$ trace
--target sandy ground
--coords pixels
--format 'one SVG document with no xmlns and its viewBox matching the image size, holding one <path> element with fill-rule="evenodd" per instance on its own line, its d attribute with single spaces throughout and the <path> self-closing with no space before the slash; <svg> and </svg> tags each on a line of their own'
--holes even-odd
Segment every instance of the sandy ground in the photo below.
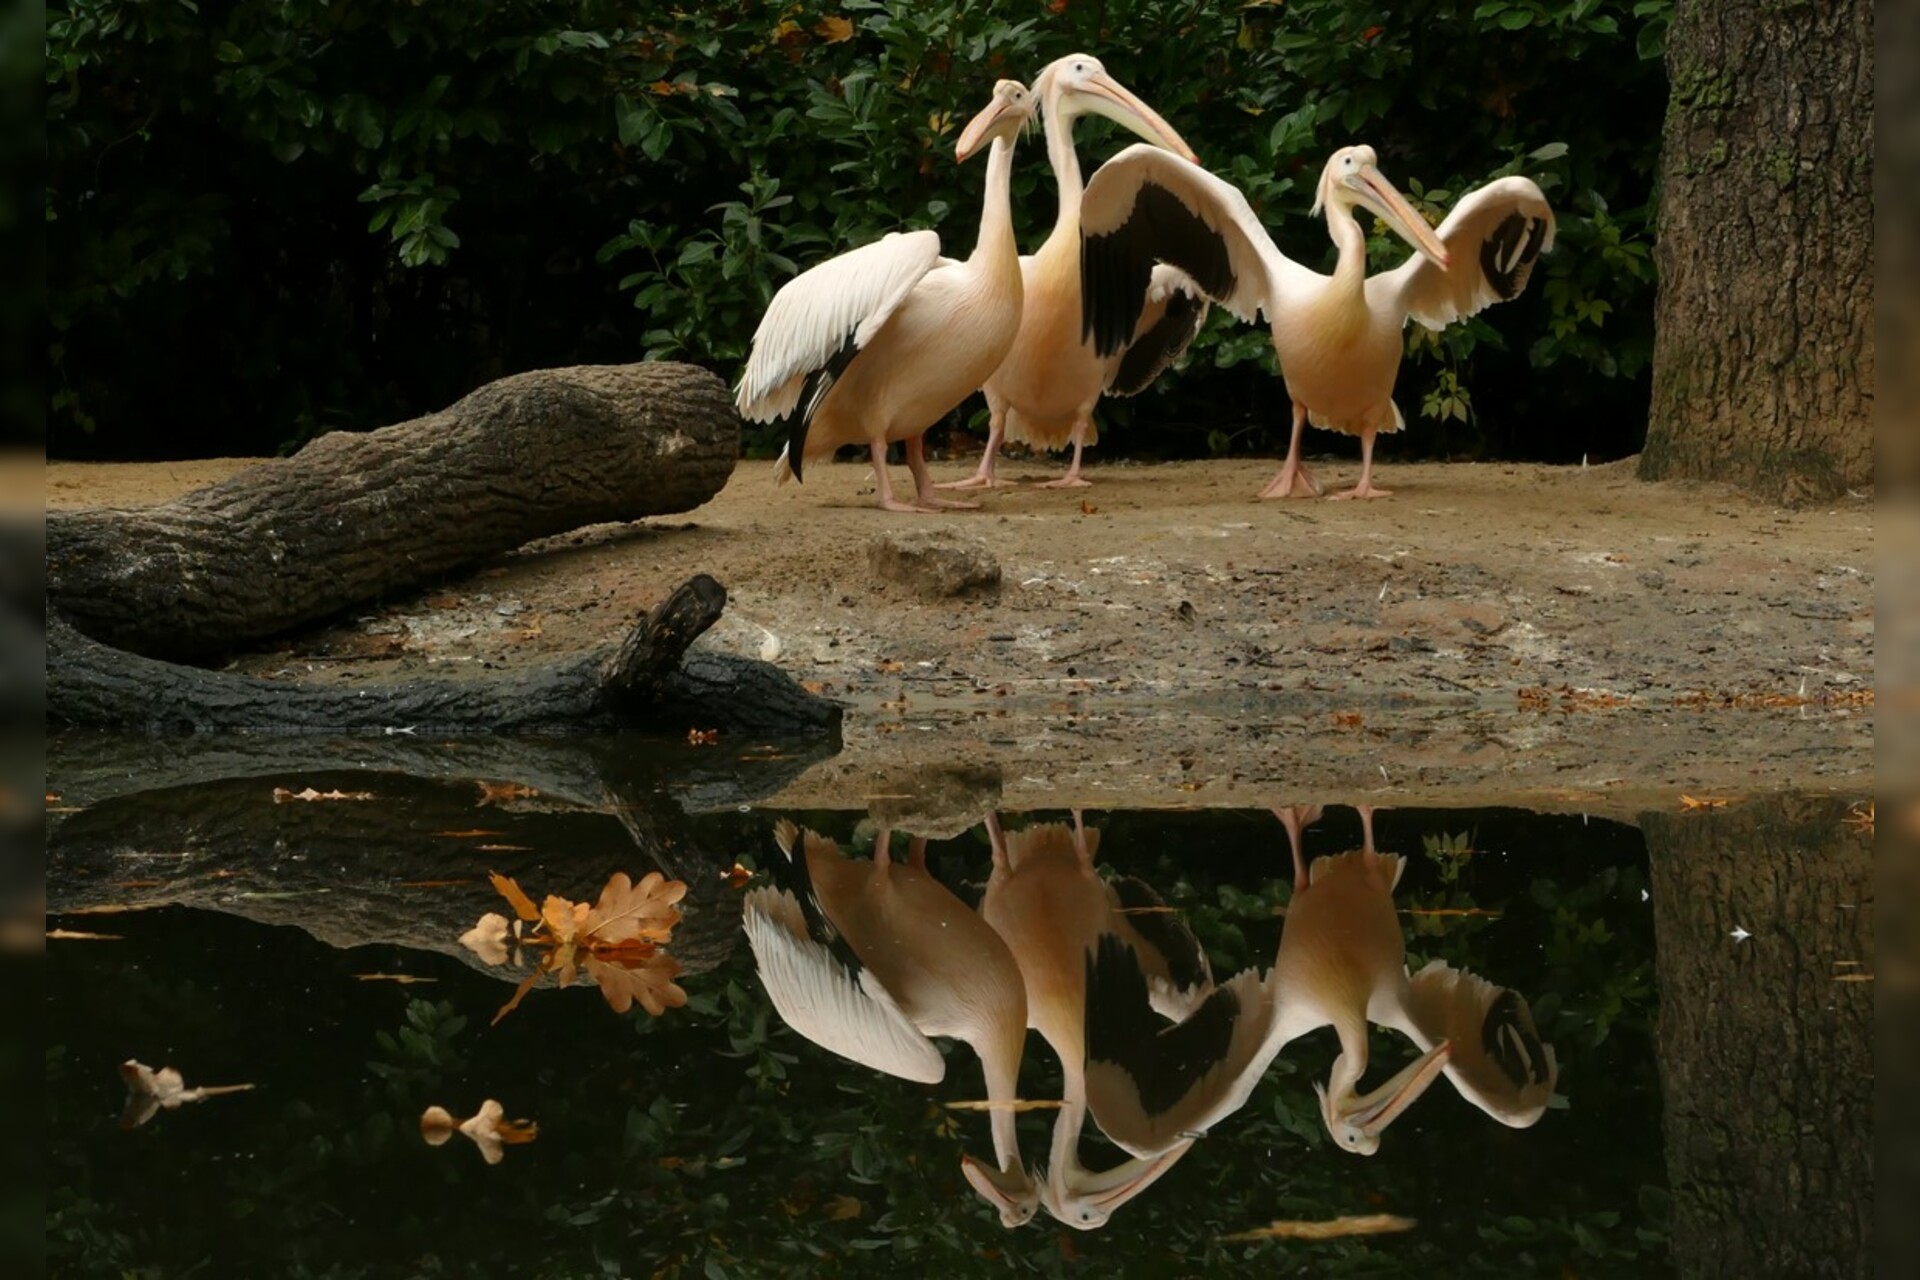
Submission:
<svg viewBox="0 0 1920 1280">
<path fill-rule="evenodd" d="M 1871 795 L 1874 667 L 1873 538 L 1870 499 L 1794 511 L 1764 506 L 1714 485 L 1640 484 L 1627 463 L 1592 468 L 1388 464 L 1379 477 L 1397 496 L 1366 503 L 1252 500 L 1274 464 L 1247 461 L 1094 466 L 1090 490 L 994 489 L 977 512 L 905 517 L 876 511 L 865 465 L 816 465 L 805 486 L 772 487 L 769 463 L 745 463 L 715 501 L 682 517 L 587 529 L 526 548 L 478 571 L 241 660 L 242 669 L 314 679 L 364 680 L 440 664 L 511 665 L 606 640 L 680 579 L 705 570 L 729 587 L 730 610 L 705 643 L 766 657 L 850 708 L 843 756 L 809 772 L 784 800 L 823 807 L 855 806 L 949 782 L 994 791 L 1008 807 L 1271 803 L 1305 794 L 1395 802 L 1526 802 L 1618 812 L 1675 804 L 1678 792 L 1797 787 Z M 870 571 L 867 545 L 886 529 L 944 525 L 979 537 L 1002 564 L 1002 587 L 991 597 L 928 601 Z M 151 504 L 233 472 L 243 460 L 132 465 L 48 465 L 48 508 Z M 1320 463 L 1329 488 L 1352 482 L 1353 463 Z M 1050 466 L 1013 463 L 1011 478 L 1046 478 Z"/>
</svg>

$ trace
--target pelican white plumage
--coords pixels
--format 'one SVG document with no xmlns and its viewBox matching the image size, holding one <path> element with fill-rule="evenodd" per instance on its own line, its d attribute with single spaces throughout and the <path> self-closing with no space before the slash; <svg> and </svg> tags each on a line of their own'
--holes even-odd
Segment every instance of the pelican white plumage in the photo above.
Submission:
<svg viewBox="0 0 1920 1280">
<path fill-rule="evenodd" d="M 795 276 L 775 294 L 755 334 L 750 357 L 735 397 L 742 418 L 755 422 L 788 421 L 788 441 L 775 470 L 778 478 L 801 479 L 804 462 L 848 444 L 865 443 L 870 449 L 883 510 L 926 511 L 965 505 L 935 498 L 923 454 L 922 433 L 972 393 L 1001 362 L 1019 330 L 1023 286 L 1011 219 L 1009 186 L 1013 143 L 1034 112 L 1032 96 L 1020 82 L 1001 80 L 991 102 L 963 128 L 955 153 L 961 163 L 991 143 L 979 235 L 972 256 L 963 262 L 942 258 L 936 231 L 893 233 Z M 886 464 L 887 444 L 902 439 L 917 492 L 912 504 L 894 499 Z"/>
<path fill-rule="evenodd" d="M 1058 190 L 1058 212 L 1052 232 L 1036 253 L 1020 258 L 1024 291 L 1020 331 L 1009 353 L 982 388 L 989 408 L 989 438 L 975 475 L 941 488 L 991 487 L 997 483 L 995 464 L 1003 439 L 1053 450 L 1071 444 L 1073 458 L 1066 474 L 1043 487 L 1077 487 L 1089 483 L 1081 477 L 1082 453 L 1091 433 L 1093 409 L 1103 394 L 1132 395 L 1144 390 L 1182 353 L 1206 318 L 1207 303 L 1183 272 L 1166 266 L 1155 268 L 1142 312 L 1123 349 L 1104 357 L 1097 354 L 1081 335 L 1080 214 L 1084 183 L 1073 141 L 1074 120 L 1085 114 L 1105 115 L 1153 144 L 1193 160 L 1195 155 L 1176 131 L 1089 55 L 1074 53 L 1048 64 L 1032 82 L 1043 121 L 1048 154 Z"/>
<path fill-rule="evenodd" d="M 1078 1146 L 1089 1102 L 1085 1069 L 1087 1023 L 1086 952 L 1105 935 L 1113 935 L 1143 975 L 1141 985 L 1167 1016 L 1185 1016 L 1212 988 L 1210 969 L 1197 941 L 1176 918 L 1156 910 L 1158 898 L 1141 882 L 1105 882 L 1094 867 L 1099 832 L 1088 830 L 1077 811 L 1072 826 L 1041 824 L 1007 836 L 993 816 L 986 820 L 994 864 L 979 911 L 1012 950 L 1025 985 L 1027 1017 L 1058 1055 L 1063 1069 L 1063 1106 L 1056 1118 L 1042 1199 L 1051 1214 L 1064 1224 L 1085 1230 L 1097 1228 L 1174 1165 L 1191 1146 L 1185 1141 L 1103 1171 L 1090 1171 L 1079 1161 Z"/>
<path fill-rule="evenodd" d="M 1461 1096 L 1499 1122 L 1513 1128 L 1528 1128 L 1542 1117 L 1557 1085 L 1558 1065 L 1553 1046 L 1541 1041 L 1526 1001 L 1518 993 L 1435 959 L 1412 976 L 1407 996 L 1397 1009 L 1382 1010 L 1387 1024 L 1404 1034 L 1423 1050 L 1447 1041 L 1453 1048 L 1444 1072 Z"/>
<path fill-rule="evenodd" d="M 1503 177 L 1463 197 L 1435 232 L 1379 172 L 1373 148 L 1353 145 L 1335 152 L 1319 179 L 1314 212 L 1324 210 L 1339 259 L 1331 277 L 1314 271 L 1281 254 L 1241 191 L 1197 166 L 1153 147 L 1132 145 L 1094 174 L 1082 206 L 1083 325 L 1099 353 L 1115 353 L 1131 341 L 1158 263 L 1185 270 L 1204 294 L 1246 321 L 1264 313 L 1293 407 L 1288 459 L 1260 497 L 1290 497 L 1297 485 L 1319 492 L 1300 464 L 1301 437 L 1307 423 L 1360 436 L 1364 463 L 1358 483 L 1335 497 L 1389 497 L 1371 482 L 1375 435 L 1400 430 L 1405 422 L 1392 397 L 1409 317 L 1435 330 L 1521 292 L 1539 256 L 1552 248 L 1556 220 L 1538 185 L 1524 177 Z M 1419 251 L 1400 267 L 1371 277 L 1366 274 L 1366 238 L 1353 214 L 1363 206 Z"/>
<path fill-rule="evenodd" d="M 890 858 L 888 832 L 879 834 L 871 862 L 848 859 L 832 841 L 782 820 L 774 830 L 781 857 L 773 859 L 774 887 L 754 889 L 744 900 L 744 926 L 763 982 L 779 1015 L 796 1031 L 830 1051 L 884 1073 L 931 1084 L 944 1078 L 945 1062 L 928 1037 L 949 1036 L 968 1043 L 981 1061 L 989 1102 L 1015 1102 L 1027 1024 L 1027 1004 L 1021 972 L 1000 936 L 924 869 L 924 841 L 917 841 L 906 865 Z M 965 1156 L 962 1170 L 974 1190 L 996 1207 L 1008 1228 L 1030 1221 L 1039 1203 L 1039 1191 L 1020 1156 L 1012 1108 L 997 1105 L 990 1116 L 997 1168 Z"/>
</svg>

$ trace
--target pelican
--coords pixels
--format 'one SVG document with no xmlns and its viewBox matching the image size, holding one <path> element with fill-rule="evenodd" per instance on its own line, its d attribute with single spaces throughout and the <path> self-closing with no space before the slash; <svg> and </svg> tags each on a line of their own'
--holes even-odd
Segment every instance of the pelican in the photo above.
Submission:
<svg viewBox="0 0 1920 1280">
<path fill-rule="evenodd" d="M 790 281 L 775 294 L 753 338 L 751 355 L 735 396 L 740 414 L 751 422 L 788 421 L 788 439 L 776 468 L 776 479 L 801 479 L 805 459 L 830 454 L 841 445 L 865 442 L 870 448 L 882 510 L 908 513 L 967 505 L 935 498 L 923 453 L 922 433 L 971 394 L 1003 360 L 1020 326 L 1022 281 L 1011 221 L 1009 185 L 1013 142 L 1034 111 L 1031 94 L 1018 82 L 1003 79 L 995 86 L 992 101 L 963 128 L 955 153 L 961 163 L 991 143 L 978 238 L 972 256 L 962 263 L 941 257 L 939 235 L 931 230 L 897 233 L 819 264 Z M 902 439 L 917 495 L 911 504 L 895 499 L 886 466 L 887 444 Z"/>
<path fill-rule="evenodd" d="M 1312 271 L 1281 254 L 1240 190 L 1192 164 L 1154 148 L 1135 144 L 1114 157 L 1091 179 L 1081 213 L 1084 329 L 1103 355 L 1118 351 L 1131 340 L 1158 261 L 1182 268 L 1204 294 L 1246 321 L 1264 312 L 1292 407 L 1292 434 L 1286 462 L 1259 497 L 1291 497 L 1297 485 L 1318 492 L 1299 459 L 1306 423 L 1360 436 L 1363 460 L 1358 484 L 1334 498 L 1390 497 L 1371 480 L 1375 436 L 1405 426 L 1392 394 L 1403 349 L 1402 330 L 1410 317 L 1435 330 L 1521 293 L 1538 258 L 1553 246 L 1555 218 L 1537 184 L 1523 177 L 1501 178 L 1463 197 L 1435 232 L 1380 172 L 1371 146 L 1348 146 L 1334 153 L 1319 179 L 1313 213 L 1324 212 L 1339 259 L 1331 277 Z M 1354 215 L 1356 207 L 1369 210 L 1418 251 L 1396 270 L 1366 275 L 1366 238 Z"/>
<path fill-rule="evenodd" d="M 994 862 L 979 912 L 1011 948 L 1025 985 L 1027 1017 L 1060 1058 L 1063 1072 L 1063 1106 L 1056 1119 L 1042 1203 L 1063 1224 L 1085 1230 L 1096 1228 L 1175 1164 L 1192 1145 L 1184 1141 L 1102 1172 L 1089 1171 L 1078 1160 L 1078 1144 L 1089 1103 L 1085 1070 L 1087 997 L 1084 953 L 1104 935 L 1114 935 L 1135 959 L 1156 1002 L 1171 1016 L 1182 1016 L 1202 1000 L 1212 985 L 1205 955 L 1189 931 L 1167 914 L 1151 910 L 1127 915 L 1128 908 L 1159 906 L 1157 897 L 1141 883 L 1108 885 L 1094 868 L 1099 832 L 1089 832 L 1077 810 L 1071 828 L 1048 823 L 1006 836 L 993 816 L 986 821 Z"/>
<path fill-rule="evenodd" d="M 797 855 L 798 828 L 783 818 L 774 830 L 781 857 L 771 860 L 775 886 L 751 890 L 743 904 L 744 926 L 763 982 L 781 1018 L 798 1033 L 840 1056 L 903 1079 L 933 1084 L 944 1078 L 945 1062 L 928 1037 L 949 1036 L 967 1042 L 981 1061 L 989 1101 L 1008 1104 L 1016 1099 L 1027 1024 L 1027 1003 L 1020 969 L 1000 936 L 924 869 L 925 841 L 916 841 L 905 866 L 889 858 L 889 832 L 881 831 L 869 863 L 846 858 L 834 842 L 808 831 Z M 995 1206 L 1009 1229 L 1032 1219 L 1040 1195 L 1020 1156 L 1012 1108 L 993 1108 L 990 1120 L 997 1167 L 963 1156 L 963 1173 L 976 1192 Z"/>
<path fill-rule="evenodd" d="M 1558 1066 L 1553 1046 L 1541 1041 L 1526 1001 L 1516 991 L 1495 985 L 1469 971 L 1455 970 L 1443 960 L 1432 960 L 1411 978 L 1408 996 L 1400 1008 L 1386 1011 L 1387 1023 L 1424 1050 L 1444 1041 L 1454 1046 L 1444 1072 L 1461 1096 L 1499 1122 L 1513 1128 L 1528 1128 L 1542 1117 L 1557 1084 Z"/>
<path fill-rule="evenodd" d="M 1066 474 L 1042 487 L 1080 487 L 1089 484 L 1081 475 L 1082 451 L 1093 434 L 1092 412 L 1103 393 L 1134 395 L 1147 388 L 1185 349 L 1206 317 L 1207 304 L 1184 273 L 1168 266 L 1154 269 L 1144 309 L 1120 350 L 1103 358 L 1081 337 L 1080 214 L 1084 184 L 1072 137 L 1075 119 L 1089 113 L 1105 116 L 1152 143 L 1193 161 L 1195 154 L 1164 119 L 1107 73 L 1098 59 L 1077 52 L 1048 64 L 1033 83 L 1043 121 L 1048 155 L 1060 196 L 1054 230 L 1036 253 L 1020 258 L 1025 297 L 1018 336 L 1011 350 L 983 387 L 989 410 L 989 438 L 975 475 L 940 488 L 982 488 L 996 485 L 995 464 L 1003 438 L 1055 450 L 1071 443 L 1073 458 Z"/>
</svg>

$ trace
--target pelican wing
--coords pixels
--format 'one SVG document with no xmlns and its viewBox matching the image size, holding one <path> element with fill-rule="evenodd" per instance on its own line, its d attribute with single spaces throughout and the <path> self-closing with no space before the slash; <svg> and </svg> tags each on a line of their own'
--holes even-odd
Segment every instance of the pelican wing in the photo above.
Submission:
<svg viewBox="0 0 1920 1280">
<path fill-rule="evenodd" d="M 879 240 L 829 259 L 792 279 L 775 294 L 754 335 L 750 358 L 735 395 L 739 412 L 747 421 L 771 423 L 800 409 L 809 421 L 846 364 L 869 342 L 917 284 L 939 261 L 939 236 L 932 230 L 887 234 Z"/>
<path fill-rule="evenodd" d="M 1537 259 L 1552 248 L 1556 225 L 1552 211 L 1538 185 L 1524 177 L 1505 177 L 1466 195 L 1452 210 L 1436 232 L 1450 253 L 1452 265 L 1445 270 L 1417 254 L 1395 270 L 1371 277 L 1366 282 L 1367 301 L 1376 309 L 1395 308 L 1435 331 L 1498 302 L 1512 300 L 1524 290 Z"/>
<path fill-rule="evenodd" d="M 1135 144 L 1120 152 L 1097 171 L 1086 189 L 1081 213 L 1083 337 L 1092 339 L 1100 355 L 1111 355 L 1135 341 L 1157 263 L 1170 264 L 1186 274 L 1200 293 L 1244 320 L 1252 320 L 1289 280 L 1312 274 L 1280 253 L 1241 191 L 1196 165 L 1148 144 Z"/>
<path fill-rule="evenodd" d="M 1183 1021 L 1169 1025 L 1152 1011 L 1146 978 L 1132 949 L 1116 934 L 1103 934 L 1096 949 L 1087 951 L 1086 1038 L 1085 1078 L 1090 1109 L 1106 1136 L 1136 1157 L 1152 1157 L 1207 1129 L 1243 1104 L 1278 1048 L 1268 1034 L 1271 1010 L 1257 972 L 1249 969 L 1215 990 Z"/>
<path fill-rule="evenodd" d="M 944 1075 L 944 1060 L 933 1044 L 918 1030 L 870 972 L 849 961 L 850 954 L 809 937 L 807 914 L 794 894 L 777 888 L 760 888 L 749 893 L 743 905 L 743 922 L 759 973 L 778 1014 L 792 1029 L 832 1053 L 889 1075 L 924 1083 L 940 1082 Z"/>
<path fill-rule="evenodd" d="M 1146 389 L 1183 354 L 1204 323 L 1209 311 L 1208 301 L 1190 276 L 1172 265 L 1163 263 L 1153 267 L 1144 308 L 1138 322 L 1134 338 L 1118 362 L 1105 393 L 1120 396 L 1132 396 Z"/>
<path fill-rule="evenodd" d="M 1526 1002 L 1518 993 L 1436 959 L 1412 977 L 1405 1011 L 1388 1021 L 1425 1051 L 1449 1039 L 1454 1047 L 1445 1073 L 1463 1097 L 1500 1122 L 1519 1129 L 1533 1125 L 1542 1115 L 1557 1083 L 1557 1060 L 1552 1046 L 1541 1041 Z"/>
<path fill-rule="evenodd" d="M 1115 905 L 1142 944 L 1157 953 L 1165 974 L 1154 974 L 1148 978 L 1150 1001 L 1156 1013 L 1176 1021 L 1187 1018 L 1214 987 L 1210 963 L 1202 945 L 1182 918 L 1168 908 L 1158 892 L 1138 877 L 1120 876 L 1109 882 Z"/>
</svg>

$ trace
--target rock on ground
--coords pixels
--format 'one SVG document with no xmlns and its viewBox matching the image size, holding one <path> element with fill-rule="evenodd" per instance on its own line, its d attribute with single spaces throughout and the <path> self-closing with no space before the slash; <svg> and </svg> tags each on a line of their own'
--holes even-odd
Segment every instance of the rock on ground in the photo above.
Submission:
<svg viewBox="0 0 1920 1280">
<path fill-rule="evenodd" d="M 869 562 L 873 571 L 880 579 L 904 585 L 925 598 L 938 599 L 997 590 L 1001 579 L 1001 564 L 980 538 L 948 528 L 885 529 L 869 542 Z"/>
</svg>

